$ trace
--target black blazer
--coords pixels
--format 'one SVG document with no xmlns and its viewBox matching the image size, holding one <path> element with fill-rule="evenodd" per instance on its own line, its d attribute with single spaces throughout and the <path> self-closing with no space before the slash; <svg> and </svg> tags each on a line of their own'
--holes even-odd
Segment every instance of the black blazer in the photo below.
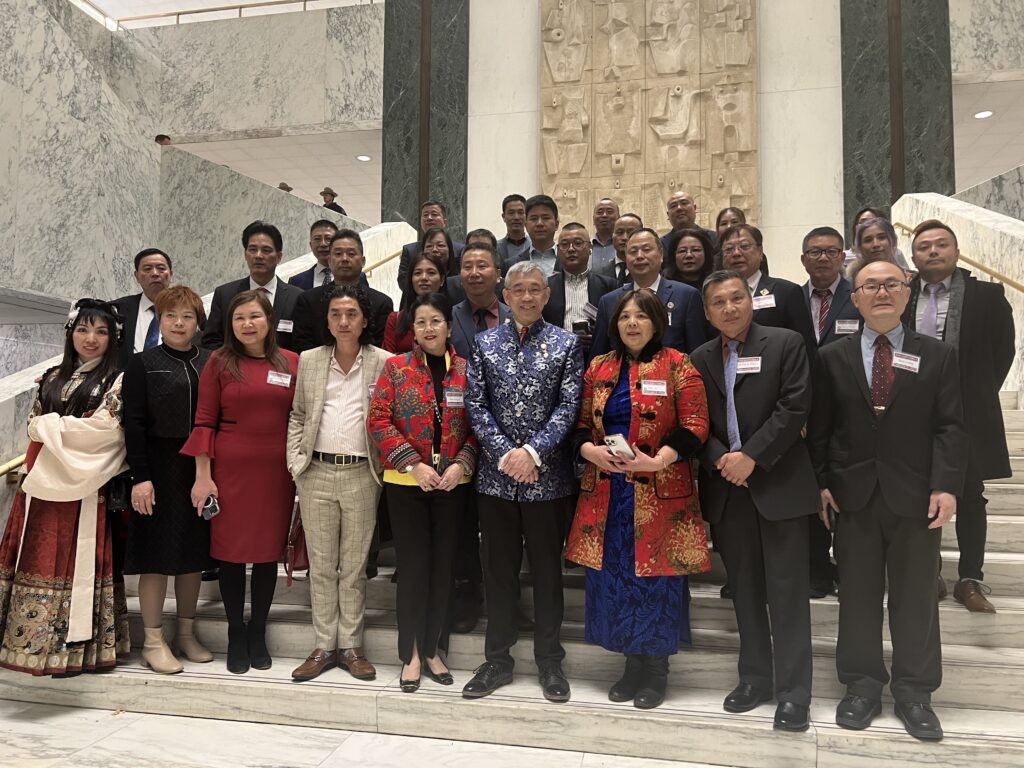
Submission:
<svg viewBox="0 0 1024 768">
<path fill-rule="evenodd" d="M 134 354 L 134 342 L 142 293 L 117 298 L 113 303 L 117 305 L 123 318 L 123 334 L 119 357 L 119 366 L 122 371 L 126 369 L 128 362 Z"/>
<path fill-rule="evenodd" d="M 558 327 L 563 327 L 566 308 L 566 298 L 564 273 L 557 272 L 548 278 L 548 284 L 551 291 L 550 297 L 543 311 L 543 316 L 546 321 Z M 600 274 L 592 270 L 588 276 L 588 300 L 596 309 L 602 297 L 618 287 L 616 281 Z"/>
<path fill-rule="evenodd" d="M 806 350 L 799 335 L 789 330 L 751 324 L 742 351 L 742 358 L 761 357 L 760 373 L 738 374 L 734 390 L 735 406 L 742 442 L 741 451 L 757 463 L 747 482 L 750 494 L 760 514 L 768 520 L 782 520 L 815 514 L 819 506 L 819 492 L 805 442 L 801 434 L 811 408 L 811 378 Z M 690 356 L 702 376 L 707 396 L 711 432 L 700 455 L 701 474 L 698 486 L 703 517 L 709 522 L 716 523 L 721 519 L 732 485 L 724 479 L 714 465 L 721 456 L 729 452 L 724 365 L 720 337 L 704 344 Z"/>
<path fill-rule="evenodd" d="M 476 323 L 471 306 L 468 300 L 464 300 L 453 307 L 452 335 L 451 340 L 457 354 L 465 359 L 469 360 L 472 354 L 474 340 L 477 333 L 476 328 Z M 499 324 L 511 319 L 511 311 L 509 307 L 499 301 Z"/>
<path fill-rule="evenodd" d="M 819 486 L 830 489 L 842 514 L 866 507 L 877 484 L 888 507 L 897 515 L 924 520 L 932 490 L 961 495 L 967 459 L 956 351 L 949 345 L 906 329 L 902 352 L 921 357 L 918 374 L 896 368 L 889 405 L 879 417 L 873 409 L 861 351 L 862 332 L 822 347 L 815 373 L 815 399 L 809 427 L 809 444 Z"/>
<path fill-rule="evenodd" d="M 760 296 L 774 295 L 775 299 L 775 306 L 761 309 L 754 309 L 753 322 L 761 326 L 784 328 L 795 331 L 803 337 L 807 350 L 812 362 L 818 345 L 811 323 L 809 312 L 800 286 L 784 279 L 762 275 L 753 294 L 755 300 Z"/>
<path fill-rule="evenodd" d="M 837 334 L 836 320 L 856 320 L 858 324 L 858 329 L 863 327 L 862 318 L 859 311 L 851 300 L 852 286 L 849 280 L 841 276 L 826 318 L 826 327 L 825 332 L 817 343 L 817 348 L 851 334 Z M 802 286 L 802 292 L 805 302 L 806 308 L 811 324 L 812 336 L 814 331 L 814 320 L 811 311 L 811 295 L 812 287 L 809 281 Z"/>
<path fill-rule="evenodd" d="M 593 268 L 593 271 L 598 274 L 610 278 L 618 288 L 632 281 L 627 268 L 624 278 L 620 283 L 618 276 L 617 263 L 614 258 L 611 261 L 598 267 Z"/>
<path fill-rule="evenodd" d="M 324 302 L 325 286 L 318 286 L 308 291 L 302 292 L 296 301 L 294 316 L 293 351 L 299 353 L 331 342 L 326 323 L 326 309 Z M 370 329 L 371 333 L 371 345 L 382 347 L 387 318 L 393 312 L 393 303 L 390 297 L 380 291 L 364 286 L 364 290 L 368 293 L 371 305 Z"/>
<path fill-rule="evenodd" d="M 215 350 L 220 348 L 223 343 L 229 319 L 226 315 L 229 304 L 237 294 L 250 289 L 250 276 L 243 279 L 222 284 L 215 289 L 207 322 L 202 337 L 201 345 L 208 349 Z M 273 307 L 278 321 L 277 342 L 280 347 L 294 351 L 292 332 L 280 330 L 280 321 L 292 322 L 297 300 L 302 294 L 301 289 L 288 284 L 278 278 Z"/>
<path fill-rule="evenodd" d="M 669 325 L 662 340 L 663 346 L 674 348 L 685 353 L 690 353 L 707 340 L 707 335 L 703 305 L 699 292 L 687 285 L 662 277 L 656 294 L 668 311 Z M 632 282 L 608 293 L 600 299 L 588 361 L 611 350 L 608 332 L 609 324 L 616 305 L 623 294 L 632 288 Z"/>
<path fill-rule="evenodd" d="M 400 290 L 404 290 L 407 274 L 414 256 L 420 253 L 421 248 L 419 242 L 404 244 L 401 251 L 397 281 Z M 460 241 L 453 241 L 454 254 L 452 256 L 455 262 L 454 274 L 458 274 L 462 254 L 465 247 L 464 243 Z"/>
<path fill-rule="evenodd" d="M 303 291 L 309 290 L 314 287 L 314 280 L 316 273 L 320 268 L 319 262 L 309 269 L 295 275 L 289 279 L 288 284 L 296 287 Z M 361 273 L 360 280 L 364 286 L 369 287 L 365 273 Z"/>
<path fill-rule="evenodd" d="M 958 354 L 965 427 L 969 435 L 971 463 L 980 470 L 982 479 L 1004 478 L 1011 475 L 999 391 L 1008 374 L 1015 355 L 1015 329 L 1013 315 L 1001 284 L 979 281 L 967 270 L 960 268 L 965 281 Z M 916 308 L 921 289 L 920 278 L 916 276 L 911 284 L 912 296 L 903 317 L 904 324 L 912 328 L 916 325 Z"/>
</svg>

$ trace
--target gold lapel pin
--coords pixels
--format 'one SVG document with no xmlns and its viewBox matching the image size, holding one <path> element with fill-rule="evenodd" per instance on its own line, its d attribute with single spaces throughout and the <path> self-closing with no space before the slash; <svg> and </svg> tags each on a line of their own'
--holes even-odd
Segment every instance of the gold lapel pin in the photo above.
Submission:
<svg viewBox="0 0 1024 768">
<path fill-rule="evenodd" d="M 667 309 L 670 310 L 674 309 L 674 303 L 670 301 L 667 304 Z"/>
<path fill-rule="evenodd" d="M 769 294 L 769 290 L 767 288 L 763 288 L 760 292 L 760 295 L 764 296 Z"/>
</svg>

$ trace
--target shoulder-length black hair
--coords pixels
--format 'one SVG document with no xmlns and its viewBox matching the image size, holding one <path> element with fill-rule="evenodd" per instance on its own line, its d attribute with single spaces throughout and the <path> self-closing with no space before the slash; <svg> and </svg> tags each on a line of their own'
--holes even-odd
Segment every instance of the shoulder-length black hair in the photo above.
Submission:
<svg viewBox="0 0 1024 768">
<path fill-rule="evenodd" d="M 418 264 L 423 261 L 427 261 L 434 265 L 441 277 L 441 287 L 443 291 L 448 275 L 442 262 L 435 254 L 422 251 L 411 259 L 402 290 L 402 305 L 397 317 L 395 331 L 397 337 L 401 337 L 408 333 L 412 322 L 411 305 L 415 303 L 416 297 L 413 274 Z M 452 260 L 451 254 L 449 260 L 449 267 Z M 438 228 L 431 231 L 443 231 Z"/>
<path fill-rule="evenodd" d="M 701 244 L 704 250 L 704 264 L 696 280 L 696 285 L 700 286 L 706 276 L 712 272 L 716 254 L 716 250 L 707 234 L 702 229 L 688 228 L 672 234 L 667 243 L 662 274 L 669 279 L 681 282 L 689 282 L 678 268 L 676 262 L 675 253 L 682 239 L 686 237 L 696 238 Z"/>
<path fill-rule="evenodd" d="M 368 292 L 359 284 L 354 286 L 333 284 L 325 290 L 323 301 L 323 323 L 327 331 L 326 336 L 325 346 L 333 347 L 336 341 L 330 330 L 328 320 L 331 302 L 336 299 L 350 298 L 356 301 L 367 323 L 358 340 L 360 346 L 372 345 L 373 341 L 374 321 L 371 304 Z"/>
<path fill-rule="evenodd" d="M 664 306 L 655 294 L 648 290 L 642 289 L 626 292 L 621 296 L 614 309 L 609 322 L 608 334 L 611 347 L 622 356 L 630 354 L 626 349 L 618 330 L 618 321 L 627 304 L 632 301 L 636 303 L 639 309 L 649 317 L 653 324 L 653 336 L 641 351 L 637 359 L 643 362 L 649 362 L 657 352 L 661 350 L 665 331 L 669 324 L 669 317 Z"/>
<path fill-rule="evenodd" d="M 275 370 L 282 373 L 289 373 L 290 369 L 287 360 L 281 352 L 277 340 L 276 330 L 277 318 L 272 306 L 264 293 L 258 290 L 249 290 L 238 293 L 229 304 L 225 320 L 224 341 L 217 353 L 218 363 L 238 381 L 242 381 L 243 377 L 240 366 L 241 360 L 248 357 L 243 344 L 234 334 L 232 318 L 235 311 L 242 305 L 254 302 L 258 304 L 267 318 L 268 332 L 264 344 L 264 356 Z"/>
<path fill-rule="evenodd" d="M 46 375 L 40 387 L 40 400 L 43 413 L 56 412 L 63 416 L 80 417 L 97 406 L 100 398 L 113 381 L 119 370 L 120 348 L 123 324 L 119 308 L 114 303 L 85 298 L 75 302 L 76 315 L 66 323 L 66 336 L 62 361 L 52 373 Z M 81 325 L 105 325 L 109 335 L 108 346 L 97 367 L 87 373 L 84 380 L 64 403 L 61 393 L 80 364 L 74 348 L 74 330 Z"/>
</svg>

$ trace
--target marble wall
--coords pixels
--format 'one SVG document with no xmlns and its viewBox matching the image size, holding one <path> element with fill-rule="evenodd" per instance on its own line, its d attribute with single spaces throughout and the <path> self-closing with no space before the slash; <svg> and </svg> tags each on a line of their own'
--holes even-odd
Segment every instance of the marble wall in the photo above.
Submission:
<svg viewBox="0 0 1024 768">
<path fill-rule="evenodd" d="M 986 80 L 1015 79 L 1024 78 L 1024 40 L 1020 33 L 1020 20 L 1024 15 L 1024 0 L 948 0 L 952 66 L 955 82 L 982 82 Z"/>
<path fill-rule="evenodd" d="M 19 324 L 0 324 L 0 379 L 24 368 L 31 366 L 62 353 L 65 339 L 65 332 L 62 323 L 23 323 Z M 4 460 L 0 455 L 0 463 Z"/>
<path fill-rule="evenodd" d="M 1021 166 L 986 181 L 980 184 L 957 193 L 954 197 L 959 200 L 1024 221 L 1024 166 Z"/>
</svg>

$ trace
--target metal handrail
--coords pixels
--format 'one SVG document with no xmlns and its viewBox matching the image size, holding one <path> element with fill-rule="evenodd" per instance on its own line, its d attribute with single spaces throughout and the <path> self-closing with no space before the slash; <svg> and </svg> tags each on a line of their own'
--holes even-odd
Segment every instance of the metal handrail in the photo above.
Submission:
<svg viewBox="0 0 1024 768">
<path fill-rule="evenodd" d="M 26 458 L 26 454 L 23 453 L 15 458 L 0 466 L 0 478 L 19 468 L 25 463 Z"/>
<path fill-rule="evenodd" d="M 196 9 L 192 9 L 170 12 L 166 12 L 119 18 L 118 23 L 145 21 L 164 18 L 175 18 L 175 24 L 180 24 L 181 16 L 186 16 L 217 12 L 238 11 L 238 18 L 242 18 L 242 12 L 249 9 L 271 7 L 285 5 L 295 5 L 302 3 L 301 12 L 307 11 L 307 0 L 264 0 L 261 2 L 242 5 L 236 4 Z"/>
<path fill-rule="evenodd" d="M 984 273 L 1004 284 L 1024 294 L 1024 284 L 997 271 L 967 256 L 961 251 L 959 255 L 959 260 Z M 912 234 L 915 229 L 901 222 L 892 222 L 894 228 L 898 229 L 907 234 Z"/>
<path fill-rule="evenodd" d="M 399 250 L 367 266 L 362 270 L 368 275 L 372 274 L 373 270 L 378 268 L 390 261 L 400 256 L 402 251 Z"/>
</svg>

